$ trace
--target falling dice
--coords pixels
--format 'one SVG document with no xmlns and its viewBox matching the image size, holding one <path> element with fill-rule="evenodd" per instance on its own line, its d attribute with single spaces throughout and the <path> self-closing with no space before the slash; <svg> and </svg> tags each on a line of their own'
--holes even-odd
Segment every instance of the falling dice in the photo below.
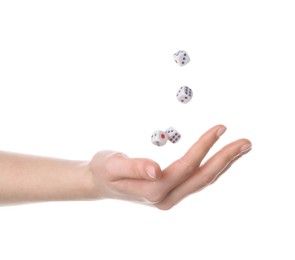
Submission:
<svg viewBox="0 0 295 260">
<path fill-rule="evenodd" d="M 181 102 L 182 103 L 188 103 L 192 98 L 193 94 L 192 90 L 188 87 L 186 86 L 182 86 L 177 92 L 176 96 L 177 100 Z"/>
<path fill-rule="evenodd" d="M 173 143 L 175 143 L 179 141 L 181 137 L 180 133 L 174 128 L 173 127 L 169 127 L 166 131 L 166 133 L 168 136 L 168 140 Z"/>
<path fill-rule="evenodd" d="M 182 50 L 179 51 L 173 55 L 175 61 L 179 66 L 183 66 L 187 64 L 188 62 L 189 64 L 190 59 L 186 51 Z"/>
<path fill-rule="evenodd" d="M 162 146 L 166 144 L 168 139 L 168 135 L 164 132 L 160 130 L 158 130 L 154 132 L 151 137 L 151 142 L 156 145 L 158 146 Z"/>
</svg>

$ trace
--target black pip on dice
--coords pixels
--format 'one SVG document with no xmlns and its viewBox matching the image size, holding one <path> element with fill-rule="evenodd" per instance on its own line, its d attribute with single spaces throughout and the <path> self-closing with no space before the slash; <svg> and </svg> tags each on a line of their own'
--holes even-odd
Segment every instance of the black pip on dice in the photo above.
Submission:
<svg viewBox="0 0 295 260">
<path fill-rule="evenodd" d="M 179 141 L 181 137 L 180 133 L 174 128 L 173 127 L 169 127 L 166 131 L 166 132 L 168 136 L 168 140 L 173 143 L 175 143 Z"/>
<path fill-rule="evenodd" d="M 165 132 L 158 130 L 153 133 L 151 137 L 151 141 L 154 145 L 161 146 L 165 145 L 167 143 L 167 139 L 168 140 L 173 143 L 175 143 L 179 141 L 181 137 L 180 133 L 174 128 L 173 127 L 169 127 Z"/>
<path fill-rule="evenodd" d="M 154 145 L 161 146 L 166 145 L 168 139 L 171 143 L 176 143 L 180 140 L 181 136 L 179 132 L 174 128 L 173 127 L 169 127 L 165 132 L 158 130 L 153 133 L 151 137 L 151 141 Z M 193 94 L 192 90 L 188 87 L 186 86 L 182 86 L 177 92 L 176 96 L 178 101 L 182 103 L 188 103 L 192 98 Z M 175 61 L 179 66 L 183 66 L 189 63 L 190 59 L 186 51 L 181 50 L 179 51 L 173 55 Z"/>
<path fill-rule="evenodd" d="M 177 52 L 173 55 L 175 61 L 179 66 L 183 66 L 187 64 L 188 62 L 189 64 L 190 59 L 186 51 L 182 50 L 181 50 Z"/>
<path fill-rule="evenodd" d="M 193 94 L 192 90 L 188 87 L 186 86 L 182 86 L 177 92 L 176 97 L 179 102 L 184 103 L 188 103 L 192 98 Z"/>
</svg>

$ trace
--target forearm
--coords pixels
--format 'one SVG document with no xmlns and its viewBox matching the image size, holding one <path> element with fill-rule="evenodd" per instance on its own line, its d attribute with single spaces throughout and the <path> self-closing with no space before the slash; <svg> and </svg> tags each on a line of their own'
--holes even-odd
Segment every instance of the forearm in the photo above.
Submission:
<svg viewBox="0 0 295 260">
<path fill-rule="evenodd" d="M 88 200 L 97 198 L 92 175 L 90 170 L 88 162 L 64 160 L 59 159 L 34 156 L 3 152 L 0 152 L 0 204 L 24 203 L 29 202 L 51 201 L 66 200 Z"/>
</svg>

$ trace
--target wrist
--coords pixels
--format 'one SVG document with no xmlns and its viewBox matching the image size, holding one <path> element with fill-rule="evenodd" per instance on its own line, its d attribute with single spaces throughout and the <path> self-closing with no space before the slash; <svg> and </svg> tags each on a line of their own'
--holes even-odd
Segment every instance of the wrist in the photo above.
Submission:
<svg viewBox="0 0 295 260">
<path fill-rule="evenodd" d="M 82 194 L 81 199 L 90 200 L 92 200 L 101 199 L 102 197 L 97 186 L 95 182 L 93 171 L 92 172 L 90 162 L 80 162 L 77 167 L 80 174 L 81 180 L 81 185 L 80 190 L 81 188 Z"/>
</svg>

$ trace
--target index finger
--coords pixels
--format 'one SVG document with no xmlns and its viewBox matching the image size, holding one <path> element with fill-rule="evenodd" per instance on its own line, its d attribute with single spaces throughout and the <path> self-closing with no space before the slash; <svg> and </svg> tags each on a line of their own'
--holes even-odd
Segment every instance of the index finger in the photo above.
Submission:
<svg viewBox="0 0 295 260">
<path fill-rule="evenodd" d="M 198 140 L 184 155 L 180 160 L 185 167 L 185 168 L 189 168 L 193 167 L 194 169 L 200 165 L 202 161 L 219 138 L 226 130 L 226 127 L 223 125 L 216 125 L 203 134 Z"/>
<path fill-rule="evenodd" d="M 211 148 L 219 138 L 226 130 L 226 127 L 222 125 L 216 125 L 210 129 L 201 136 L 196 143 L 194 143 L 190 149 L 181 158 L 170 165 L 164 170 L 164 174 L 160 182 L 164 182 L 169 190 L 173 189 L 175 187 L 184 181 L 192 175 L 198 167 Z"/>
</svg>

